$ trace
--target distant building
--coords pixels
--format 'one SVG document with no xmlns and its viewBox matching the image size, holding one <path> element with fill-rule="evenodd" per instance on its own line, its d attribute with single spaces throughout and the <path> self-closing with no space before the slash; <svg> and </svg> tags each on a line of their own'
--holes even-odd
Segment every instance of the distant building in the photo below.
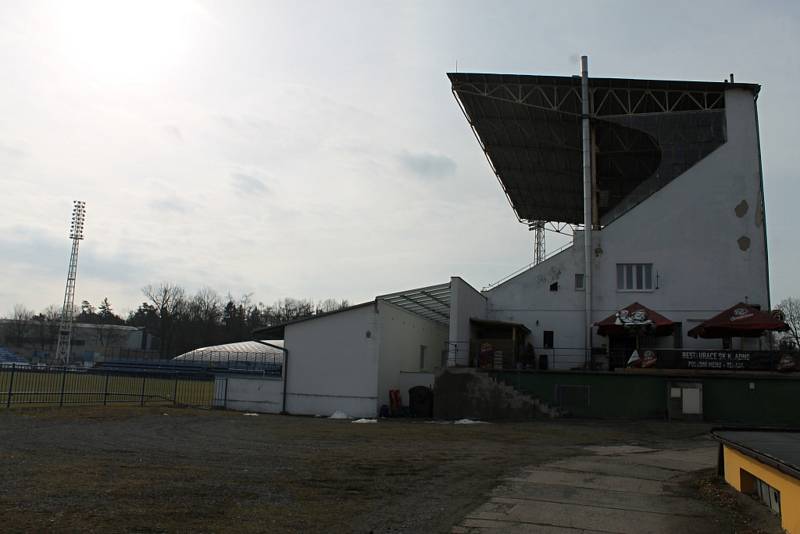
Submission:
<svg viewBox="0 0 800 534">
<path fill-rule="evenodd" d="M 70 362 L 84 362 L 101 361 L 106 358 L 129 354 L 140 354 L 150 352 L 157 340 L 142 327 L 81 323 L 73 323 Z M 48 362 L 55 356 L 58 330 L 58 323 L 31 319 L 20 325 L 12 319 L 0 319 L 0 331 L 4 336 L 5 344 L 18 354 L 36 362 Z"/>
<path fill-rule="evenodd" d="M 173 361 L 189 364 L 193 363 L 204 364 L 210 367 L 217 367 L 229 369 L 251 369 L 269 371 L 280 374 L 284 361 L 284 353 L 281 349 L 284 341 L 278 340 L 254 340 L 222 344 L 213 346 L 201 347 L 187 352 L 175 357 Z"/>
</svg>

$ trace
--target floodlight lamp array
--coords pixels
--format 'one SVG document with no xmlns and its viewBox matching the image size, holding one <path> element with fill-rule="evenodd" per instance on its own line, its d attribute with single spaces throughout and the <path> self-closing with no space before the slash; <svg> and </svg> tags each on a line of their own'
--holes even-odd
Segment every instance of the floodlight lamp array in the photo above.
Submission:
<svg viewBox="0 0 800 534">
<path fill-rule="evenodd" d="M 84 232 L 85 210 L 85 202 L 76 200 L 74 203 L 69 237 L 74 240 L 80 240 L 84 238 L 83 230 Z"/>
</svg>

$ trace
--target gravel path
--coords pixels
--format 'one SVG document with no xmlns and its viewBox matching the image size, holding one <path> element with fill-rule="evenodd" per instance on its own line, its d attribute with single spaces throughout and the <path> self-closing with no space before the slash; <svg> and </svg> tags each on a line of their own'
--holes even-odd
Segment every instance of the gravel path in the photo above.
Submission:
<svg viewBox="0 0 800 534">
<path fill-rule="evenodd" d="M 452 529 L 453 534 L 530 533 L 554 534 L 582 532 L 601 533 L 669 533 L 702 534 L 727 530 L 727 518 L 699 500 L 693 492 L 687 490 L 687 475 L 715 467 L 717 450 L 715 444 L 692 441 L 662 449 L 633 446 L 602 446 L 585 448 L 588 454 L 550 462 L 526 469 L 516 476 L 508 478 L 492 492 L 491 498 L 468 514 L 461 524 Z"/>
</svg>

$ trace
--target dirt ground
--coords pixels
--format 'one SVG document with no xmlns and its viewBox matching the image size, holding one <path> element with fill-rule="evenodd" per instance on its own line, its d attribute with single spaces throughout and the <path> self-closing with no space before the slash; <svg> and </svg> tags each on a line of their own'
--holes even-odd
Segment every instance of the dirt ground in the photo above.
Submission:
<svg viewBox="0 0 800 534">
<path fill-rule="evenodd" d="M 252 417 L 235 412 L 191 409 L 74 407 L 69 408 L 0 410 L 0 530 L 7 532 L 58 531 L 107 532 L 446 532 L 489 493 L 501 477 L 525 466 L 578 454 L 585 445 L 623 443 L 662 447 L 674 443 L 705 439 L 708 426 L 676 423 L 540 421 L 470 425 L 439 424 L 421 421 L 383 420 L 377 424 L 356 424 L 346 421 L 267 415 Z"/>
</svg>

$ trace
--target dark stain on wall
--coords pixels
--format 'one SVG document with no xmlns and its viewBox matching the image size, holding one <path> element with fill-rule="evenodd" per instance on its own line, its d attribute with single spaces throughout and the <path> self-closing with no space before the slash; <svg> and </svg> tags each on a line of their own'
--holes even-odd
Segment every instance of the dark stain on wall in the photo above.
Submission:
<svg viewBox="0 0 800 534">
<path fill-rule="evenodd" d="M 751 242 L 750 238 L 746 236 L 741 236 L 737 241 L 739 248 L 743 251 L 745 251 L 749 249 Z"/>
</svg>

